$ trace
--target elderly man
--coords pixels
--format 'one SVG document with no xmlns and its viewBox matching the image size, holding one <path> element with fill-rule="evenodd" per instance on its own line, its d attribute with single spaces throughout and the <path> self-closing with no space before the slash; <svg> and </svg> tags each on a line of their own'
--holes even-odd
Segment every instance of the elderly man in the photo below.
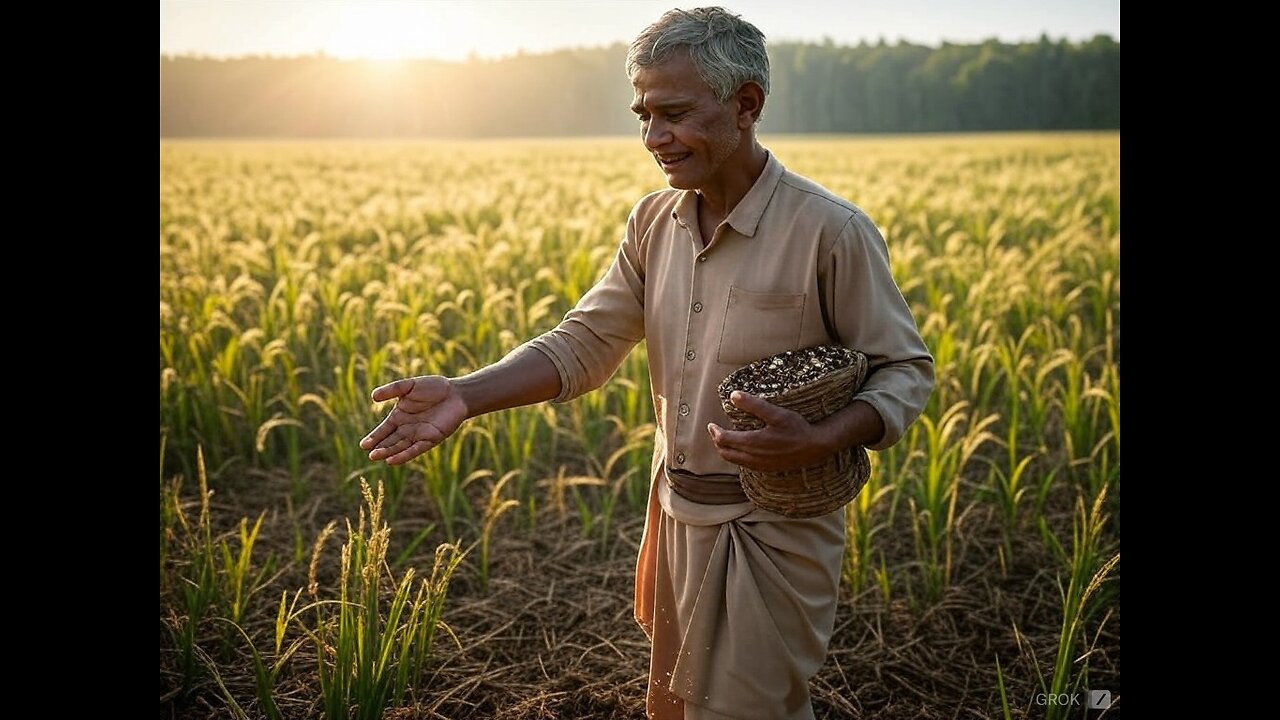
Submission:
<svg viewBox="0 0 1280 720">
<path fill-rule="evenodd" d="M 608 271 L 556 328 L 518 348 L 496 364 L 461 378 L 419 377 L 398 380 L 373 391 L 374 400 L 399 399 L 391 414 L 361 442 L 373 460 L 403 463 L 439 444 L 471 416 L 541 401 L 565 402 L 605 383 L 637 342 L 647 340 L 657 430 L 647 519 L 637 566 L 635 616 L 652 642 L 648 708 L 650 718 L 789 720 L 814 717 L 807 684 L 824 660 L 834 621 L 845 530 L 842 510 L 812 519 L 789 519 L 757 507 L 746 499 L 736 478 L 740 466 L 772 472 L 811 465 L 851 445 L 882 449 L 896 442 L 922 409 L 933 385 L 933 363 L 891 273 L 885 243 L 873 222 L 857 207 L 787 169 L 757 141 L 755 130 L 770 86 L 764 37 L 755 27 L 718 7 L 668 12 L 633 41 L 626 61 L 642 138 L 672 188 L 643 197 L 631 213 L 619 251 Z M 736 393 L 731 402 L 766 422 L 760 431 L 732 431 L 715 390 L 721 379 L 741 365 L 788 349 L 839 343 L 867 354 L 870 369 L 865 385 L 850 405 L 816 424 L 753 396 Z"/>
</svg>

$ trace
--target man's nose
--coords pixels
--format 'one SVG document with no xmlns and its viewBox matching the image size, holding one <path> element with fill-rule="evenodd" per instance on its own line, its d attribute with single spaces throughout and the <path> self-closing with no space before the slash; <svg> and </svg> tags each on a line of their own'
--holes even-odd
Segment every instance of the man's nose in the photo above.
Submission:
<svg viewBox="0 0 1280 720">
<path fill-rule="evenodd" d="M 645 144 L 650 150 L 654 150 L 668 143 L 671 138 L 668 125 L 660 120 L 655 119 L 651 119 L 644 129 L 643 138 Z"/>
</svg>

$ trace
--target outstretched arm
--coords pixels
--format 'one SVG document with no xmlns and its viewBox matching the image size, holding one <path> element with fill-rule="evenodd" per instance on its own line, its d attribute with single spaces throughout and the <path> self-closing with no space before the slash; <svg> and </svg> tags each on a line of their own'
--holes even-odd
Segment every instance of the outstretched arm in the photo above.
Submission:
<svg viewBox="0 0 1280 720">
<path fill-rule="evenodd" d="M 361 449 L 369 451 L 369 459 L 395 465 L 407 462 L 438 445 L 455 432 L 464 420 L 494 411 L 542 402 L 557 397 L 562 389 L 559 373 L 549 358 L 538 350 L 523 346 L 496 363 L 463 377 L 423 376 L 401 379 L 376 388 L 371 395 L 375 401 L 397 400 L 396 405 L 383 421 L 360 442 Z"/>
<path fill-rule="evenodd" d="M 615 259 L 605 276 L 587 292 L 556 328 L 520 346 L 497 363 L 460 378 L 428 376 L 401 379 L 373 390 L 374 401 L 398 400 L 394 410 L 359 443 L 372 460 L 401 465 L 436 446 L 458 429 L 464 420 L 486 413 L 550 400 L 565 401 L 603 384 L 615 371 L 632 347 L 644 337 L 644 284 L 634 211 L 628 222 L 628 231 Z"/>
</svg>

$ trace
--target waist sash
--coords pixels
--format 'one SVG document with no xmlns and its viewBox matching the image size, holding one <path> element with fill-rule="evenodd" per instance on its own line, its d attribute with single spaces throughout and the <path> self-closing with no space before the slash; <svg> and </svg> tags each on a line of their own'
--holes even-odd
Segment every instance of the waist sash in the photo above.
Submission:
<svg viewBox="0 0 1280 720">
<path fill-rule="evenodd" d="M 665 474 L 668 485 L 675 493 L 692 502 L 711 505 L 728 505 L 746 502 L 748 499 L 743 491 L 737 475 L 714 474 L 710 475 L 700 475 L 681 470 L 666 468 Z"/>
</svg>

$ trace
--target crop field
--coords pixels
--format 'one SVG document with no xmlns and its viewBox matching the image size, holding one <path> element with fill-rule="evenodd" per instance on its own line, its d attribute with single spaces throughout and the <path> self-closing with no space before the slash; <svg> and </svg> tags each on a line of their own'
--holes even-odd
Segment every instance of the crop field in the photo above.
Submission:
<svg viewBox="0 0 1280 720">
<path fill-rule="evenodd" d="M 632 577 L 643 521 L 654 427 L 643 343 L 606 386 L 572 403 L 529 407 L 474 419 L 440 447 L 400 469 L 371 464 L 356 444 L 389 410 L 370 401 L 371 388 L 409 374 L 459 375 L 484 366 L 554 325 L 612 261 L 632 204 L 664 182 L 637 139 L 470 142 L 162 141 L 160 147 L 160 718 L 512 718 L 642 718 L 648 654 L 645 638 L 631 617 Z M 884 231 L 896 277 L 937 362 L 938 383 L 924 414 L 897 446 L 873 455 L 873 479 L 847 510 L 849 528 L 839 615 L 828 659 L 812 686 L 818 718 L 1091 718 L 1119 716 L 1120 696 L 1120 138 L 1107 134 L 763 138 L 784 164 L 858 204 Z M 1109 692 L 1110 711 L 1088 710 L 1089 690 Z"/>
</svg>

